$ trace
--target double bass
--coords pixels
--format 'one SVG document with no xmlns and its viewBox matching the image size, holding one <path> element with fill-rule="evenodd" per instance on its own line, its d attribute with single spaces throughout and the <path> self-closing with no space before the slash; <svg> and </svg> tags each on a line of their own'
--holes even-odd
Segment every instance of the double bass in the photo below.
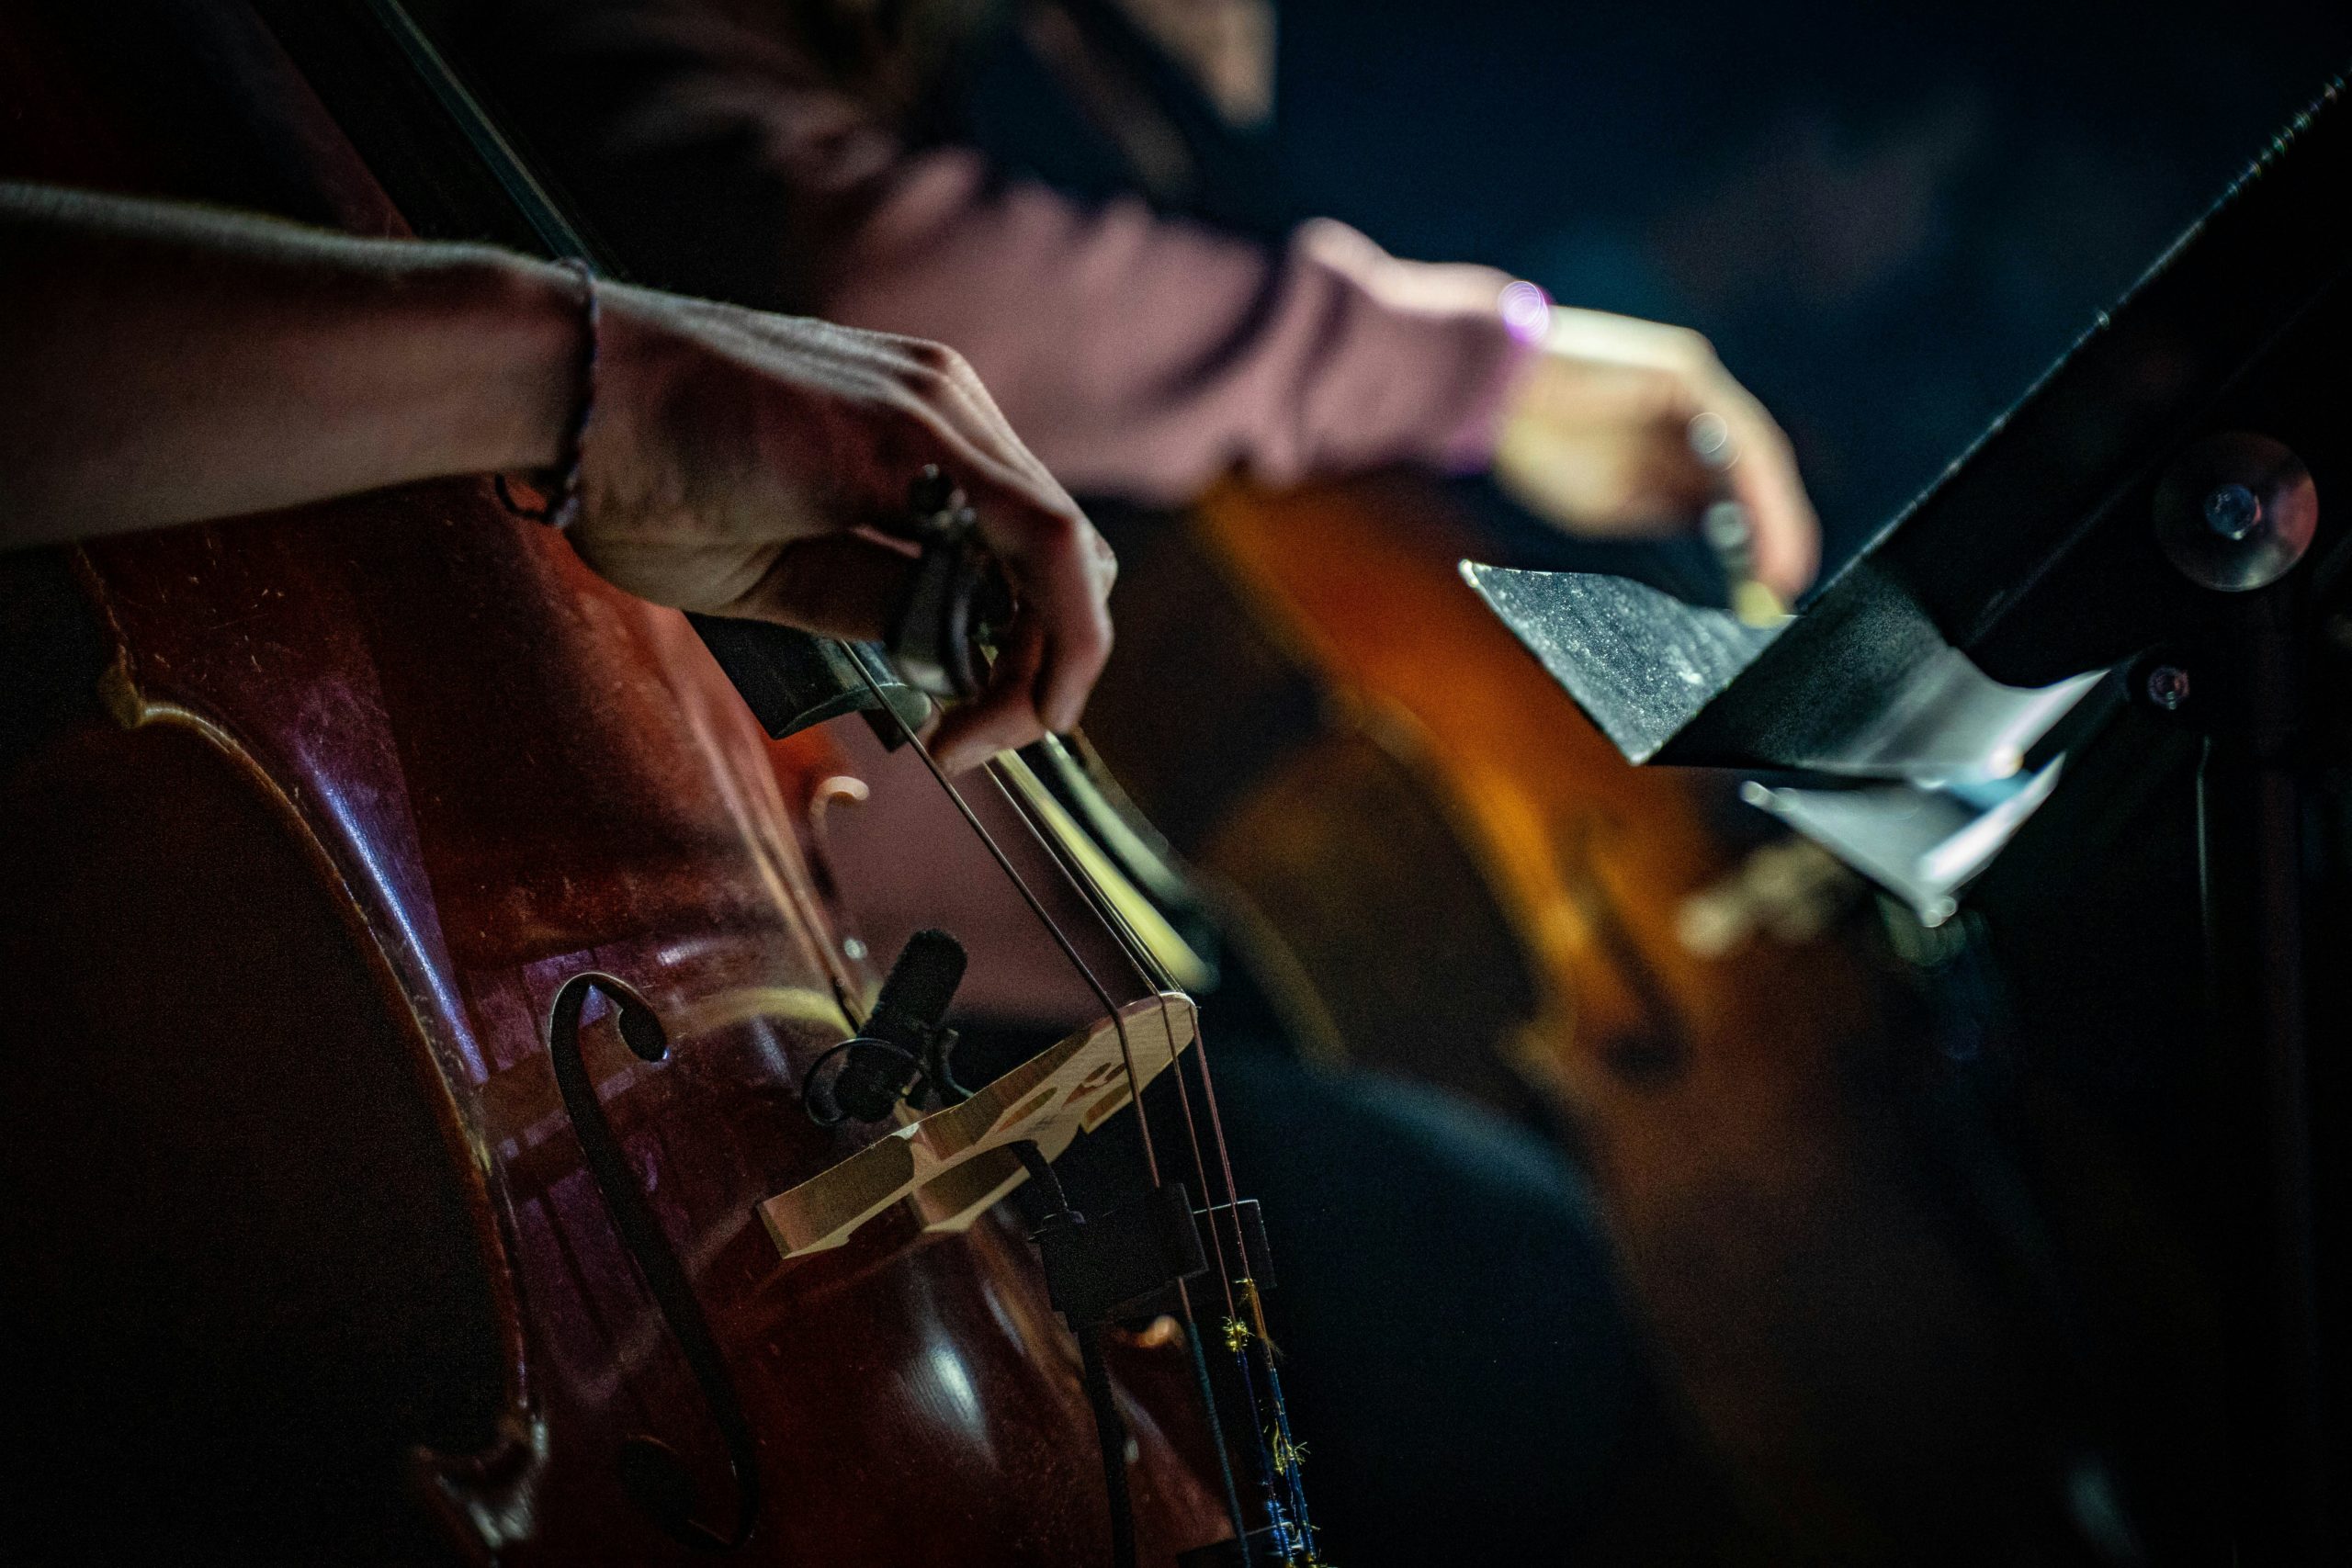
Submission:
<svg viewBox="0 0 2352 1568">
<path fill-rule="evenodd" d="M 1005 880 L 989 919 L 1069 960 L 1068 1033 L 989 1085 L 956 1084 L 943 1044 L 962 953 L 942 936 L 890 963 L 858 942 L 826 863 L 824 808 L 846 792 L 934 789 L 888 663 L 802 638 L 781 652 L 835 672 L 838 689 L 773 739 L 693 625 L 604 586 L 552 534 L 464 480 L 0 561 L 10 679 L 0 745 L 0 953 L 17 1005 L 7 1052 L 5 1372 L 12 1417 L 0 1533 L 29 1562 L 77 1562 L 210 1549 L 261 1562 L 1084 1563 L 1314 1561 L 1228 1168 L 1215 1159 L 1213 1088 L 1187 1001 L 1113 923 L 1012 793 L 922 799 L 980 837 Z M 378 234 L 405 231 L 437 191 L 457 225 L 513 237 L 517 165 L 427 162 L 442 79 L 334 72 L 400 41 L 398 6 L 279 6 L 268 24 L 239 0 L 157 0 L 131 19 L 23 2 L 0 9 L 0 169 L 11 177 L 230 203 Z M 1151 1170 L 1143 1263 L 1086 1255 L 1046 1156 L 1139 1102 L 1157 1073 L 1186 1113 L 1189 1189 Z M 1001 1198 L 1035 1187 L 1051 1286 Z M 1204 1406 L 1211 1357 L 1249 1402 L 1221 1427 Z M 1179 1315 L 1140 1335 L 1110 1323 L 1165 1305 Z M 870 721 L 896 750 L 845 743 L 839 728 Z M 899 1040 L 942 1048 L 901 1075 Z M 379 183 L 401 161 L 410 208 Z"/>
</svg>

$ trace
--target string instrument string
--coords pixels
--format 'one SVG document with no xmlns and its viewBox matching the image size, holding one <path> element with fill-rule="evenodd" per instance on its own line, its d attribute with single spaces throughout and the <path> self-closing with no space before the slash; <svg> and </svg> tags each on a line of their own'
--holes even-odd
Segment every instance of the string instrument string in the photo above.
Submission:
<svg viewBox="0 0 2352 1568">
<path fill-rule="evenodd" d="M 1250 1416 L 1250 1435 L 1268 1517 L 1267 1544 L 1279 1562 L 1309 1568 L 1317 1562 L 1299 1469 L 1302 1451 L 1294 1439 L 1251 1264 L 1240 1199 L 1208 1063 L 1206 1040 L 1195 1016 L 1193 1045 L 1225 1203 L 1215 1202 L 1216 1189 L 1170 1027 L 1170 1061 L 1197 1180 L 1209 1203 L 1209 1238 L 1226 1312 L 1219 1338 L 1232 1356 Z M 1149 1180 L 1156 1190 L 1161 1184 L 1159 1160 L 1129 1034 L 1116 1000 L 957 785 L 860 662 L 858 675 L 876 706 L 909 746 L 1109 1017 L 1116 1032 Z M 1083 868 L 1059 849 L 1020 792 L 1008 786 L 997 763 L 989 762 L 985 773 L 1070 886 L 1104 919 L 1105 928 L 1139 979 L 1158 991 L 1177 989 L 1129 923 Z M 1200 1324 L 1185 1280 L 1173 1280 L 1181 1321 L 1197 1354 Z M 1233 1234 L 1234 1257 L 1227 1259 L 1216 1213 L 1221 1205 Z M 1203 1367 L 1202 1383 L 1213 1430 L 1224 1431 Z M 1246 1521 L 1236 1519 L 1245 1562 L 1251 1557 Z"/>
<path fill-rule="evenodd" d="M 1236 1267 L 1228 1267 L 1216 1217 L 1216 1187 L 1200 1141 L 1191 1092 L 1170 1041 L 1177 1091 L 1197 1179 L 1209 1202 L 1209 1236 L 1226 1310 L 1221 1337 L 1235 1366 L 1251 1417 L 1251 1446 L 1267 1506 L 1269 1543 L 1283 1562 L 1312 1565 L 1317 1562 L 1299 1466 L 1304 1451 L 1295 1441 L 1243 1222 L 1243 1208 L 1213 1085 L 1205 1032 L 1195 1018 L 1195 1055 L 1225 1192 L 1224 1213 L 1232 1230 Z M 986 766 L 987 775 L 1023 825 L 1065 877 L 1098 912 L 1138 978 L 1167 990 L 1181 990 L 1118 906 L 1071 850 L 1049 830 L 1026 793 L 1009 785 L 1004 773 L 1012 763 L 998 759 Z M 1205 1401 L 1215 1420 L 1216 1401 L 1206 1391 L 1205 1367 L 1202 1371 Z M 1186 1323 L 1197 1351 L 1197 1325 L 1187 1313 Z"/>
<path fill-rule="evenodd" d="M 1105 897 L 1074 858 L 1039 821 L 1022 793 L 1007 784 L 1001 764 L 992 759 L 982 770 L 1040 848 L 1052 859 L 1067 880 L 1085 896 L 1115 938 L 1131 968 L 1146 986 L 1162 991 L 1181 990 L 1159 960 L 1139 938 L 1114 898 Z M 1170 1064 L 1195 1175 L 1211 1207 L 1209 1238 L 1228 1321 L 1238 1316 L 1232 1281 L 1215 1211 L 1216 1201 L 1190 1093 L 1170 1030 L 1169 1036 Z M 1238 1227 L 1238 1200 L 1228 1160 L 1223 1163 L 1227 1221 L 1234 1225 L 1237 1254 L 1246 1258 L 1246 1246 Z M 1196 1064 L 1206 1062 L 1206 1029 L 1195 1015 L 1193 1042 Z M 1148 1125 L 1139 1119 L 1139 1129 L 1148 1135 Z"/>
<path fill-rule="evenodd" d="M 909 744 L 1019 895 L 1106 1012 L 1119 1042 L 1124 1067 L 1141 1134 L 1148 1175 L 1155 1188 L 1161 1180 L 1141 1094 L 1141 1080 L 1135 1063 L 1131 1040 L 1118 1003 L 1034 890 L 921 739 L 888 700 L 879 684 L 860 660 L 853 663 L 880 713 L 888 714 L 904 743 Z"/>
<path fill-rule="evenodd" d="M 1238 1271 L 1227 1265 L 1207 1160 L 1204 1155 L 1189 1089 L 1170 1032 L 1170 1064 L 1196 1177 L 1209 1203 L 1209 1240 L 1226 1310 L 1221 1337 L 1234 1362 L 1251 1419 L 1251 1450 L 1267 1507 L 1270 1543 L 1284 1563 L 1317 1563 L 1299 1464 L 1304 1453 L 1294 1438 L 1251 1265 L 1241 1201 L 1217 1113 L 1204 1028 L 1195 1017 L 1194 1053 L 1224 1183 L 1226 1221 L 1231 1227 Z M 1005 761 L 991 759 L 983 771 L 1037 844 L 1103 919 L 1139 980 L 1164 990 L 1181 990 L 1118 906 L 1086 871 L 1075 852 L 1046 829 L 1026 794 L 1007 784 Z M 1198 1328 L 1186 1300 L 1185 1322 L 1212 1424 L 1222 1431 L 1199 1348 Z M 1261 1371 L 1267 1389 L 1262 1401 L 1259 1390 Z"/>
</svg>

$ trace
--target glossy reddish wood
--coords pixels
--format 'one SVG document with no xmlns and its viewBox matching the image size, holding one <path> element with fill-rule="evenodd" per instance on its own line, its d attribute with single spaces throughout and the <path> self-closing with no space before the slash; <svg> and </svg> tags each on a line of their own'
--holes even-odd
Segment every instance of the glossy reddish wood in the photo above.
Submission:
<svg viewBox="0 0 2352 1568">
<path fill-rule="evenodd" d="M 634 986 L 668 1029 L 667 1058 L 639 1061 L 593 1006 L 582 1046 L 598 1096 L 718 1337 L 756 1434 L 766 1499 L 748 1562 L 1088 1564 L 1107 1557 L 1107 1514 L 1077 1359 L 1023 1242 L 1001 1223 L 922 1245 L 909 1224 L 878 1222 L 837 1253 L 785 1266 L 752 1211 L 873 1135 L 816 1128 L 798 1106 L 798 1076 L 842 1031 L 835 990 L 871 985 L 809 869 L 808 787 L 840 764 L 820 735 L 771 749 L 681 618 L 605 589 L 554 535 L 509 518 L 471 481 L 90 546 L 75 569 L 97 628 L 102 705 L 56 725 L 9 772 L 8 865 L 40 878 L 41 921 L 11 917 L 6 950 L 57 973 L 51 1050 L 150 1076 L 172 1055 L 164 1021 L 116 1004 L 143 986 L 214 1009 L 191 1041 L 277 1040 L 257 1064 L 399 1048 L 414 1125 L 436 1127 L 437 1185 L 413 1202 L 448 1220 L 435 1245 L 478 1271 L 480 1360 L 425 1361 L 419 1378 L 496 1380 L 447 1400 L 489 1416 L 496 1434 L 479 1452 L 434 1451 L 335 1484 L 379 1499 L 413 1490 L 463 1556 L 508 1562 L 638 1563 L 691 1559 L 624 1496 L 614 1459 L 626 1436 L 650 1432 L 682 1453 L 714 1520 L 734 1493 L 707 1405 L 616 1235 L 548 1066 L 548 1010 L 567 977 L 594 968 Z M 15 96 L 0 173 L 200 196 L 222 188 L 186 146 L 143 143 L 138 114 L 107 115 L 141 89 L 30 13 L 0 16 L 9 73 L 41 88 Z M 359 1292 L 380 1289 L 381 1255 L 339 1255 L 331 1192 L 264 1215 L 238 1170 L 175 1221 L 193 1256 L 225 1256 L 258 1230 Z M 1137 1514 L 1149 1562 L 1225 1534 L 1221 1513 L 1169 1435 L 1197 1411 L 1131 1403 Z M 128 1092 L 98 1134 L 137 1140 L 167 1115 L 177 1137 L 254 1105 L 299 1120 L 306 1107 L 270 1081 L 196 1075 L 162 1108 Z M 397 223 L 296 82 L 245 75 L 317 161 L 317 186 L 356 227 Z M 149 1245 L 91 1193 L 87 1210 L 19 1218 L 26 1255 L 138 1277 Z M 173 1334 L 187 1302 L 250 1287 L 209 1278 L 126 1308 L 123 1332 Z M 357 1333 L 288 1358 L 287 1377 L 363 1376 L 372 1344 Z M 294 910 L 260 946 L 230 942 L 219 911 L 282 895 Z M 399 1165 L 333 1170 L 356 1209 L 403 1202 Z M 143 871 L 159 887 L 152 919 L 109 922 L 105 910 Z M 166 802 L 241 830 L 157 836 Z M 213 972 L 168 983 L 156 946 L 186 943 Z M 74 843 L 139 845 L 135 860 L 49 851 Z M 322 1544 L 347 1562 L 390 1550 L 366 1538 Z M 227 31 L 266 57 L 266 34 L 232 15 Z M 256 954 L 276 941 L 294 965 L 279 974 Z M 96 1071 L 70 1094 L 108 1095 Z M 154 1172 L 120 1190 L 166 1190 Z M 424 1436 L 384 1432 L 383 1453 Z"/>
</svg>

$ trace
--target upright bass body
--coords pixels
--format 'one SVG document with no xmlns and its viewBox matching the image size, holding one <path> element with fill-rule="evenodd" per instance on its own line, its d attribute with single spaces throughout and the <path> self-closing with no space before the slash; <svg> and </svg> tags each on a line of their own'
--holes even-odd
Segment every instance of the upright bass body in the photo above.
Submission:
<svg viewBox="0 0 2352 1568">
<path fill-rule="evenodd" d="M 725 1554 L 758 1563 L 1089 1563 L 1105 1554 L 1105 1506 L 1080 1369 L 1020 1239 L 994 1218 L 938 1236 L 894 1211 L 833 1250 L 786 1263 L 755 1211 L 877 1135 L 815 1125 L 797 1086 L 875 978 L 812 874 L 812 802 L 839 761 L 822 732 L 769 744 L 681 618 L 605 589 L 554 536 L 503 515 L 479 483 L 451 483 L 3 562 L 11 682 L 0 775 L 0 963 L 13 1002 L 0 1129 L 8 1435 L 0 1533 L 32 1561 L 126 1561 L 134 1548 L 236 1549 L 245 1561 L 648 1562 Z M 241 195 L 205 161 L 236 138 L 203 129 L 162 143 L 140 119 L 162 99 L 50 7 L 0 8 L 11 100 L 0 174 L 177 195 Z M 300 148 L 346 220 L 380 230 L 398 222 L 258 26 L 220 7 L 163 7 L 209 44 L 182 61 L 277 93 L 277 144 Z M 1148 1562 L 1223 1535 L 1220 1511 L 1151 1408 L 1128 1399 L 1136 1514 Z"/>
</svg>

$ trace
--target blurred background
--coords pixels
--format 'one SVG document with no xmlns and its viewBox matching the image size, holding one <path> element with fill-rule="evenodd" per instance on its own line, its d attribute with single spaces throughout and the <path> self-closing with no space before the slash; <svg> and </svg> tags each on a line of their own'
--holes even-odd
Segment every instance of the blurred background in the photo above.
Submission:
<svg viewBox="0 0 2352 1568">
<path fill-rule="evenodd" d="M 1274 147 L 1282 172 L 1303 203 L 1355 223 L 1401 255 L 1487 261 L 1538 281 L 1561 300 L 1698 327 L 1791 432 L 1838 559 L 1885 523 L 2030 384 L 2352 58 L 2352 7 L 2329 0 L 2254 0 L 2248 4 L 1883 6 L 1855 0 L 1634 6 L 1495 0 L 1281 0 Z"/>
</svg>

